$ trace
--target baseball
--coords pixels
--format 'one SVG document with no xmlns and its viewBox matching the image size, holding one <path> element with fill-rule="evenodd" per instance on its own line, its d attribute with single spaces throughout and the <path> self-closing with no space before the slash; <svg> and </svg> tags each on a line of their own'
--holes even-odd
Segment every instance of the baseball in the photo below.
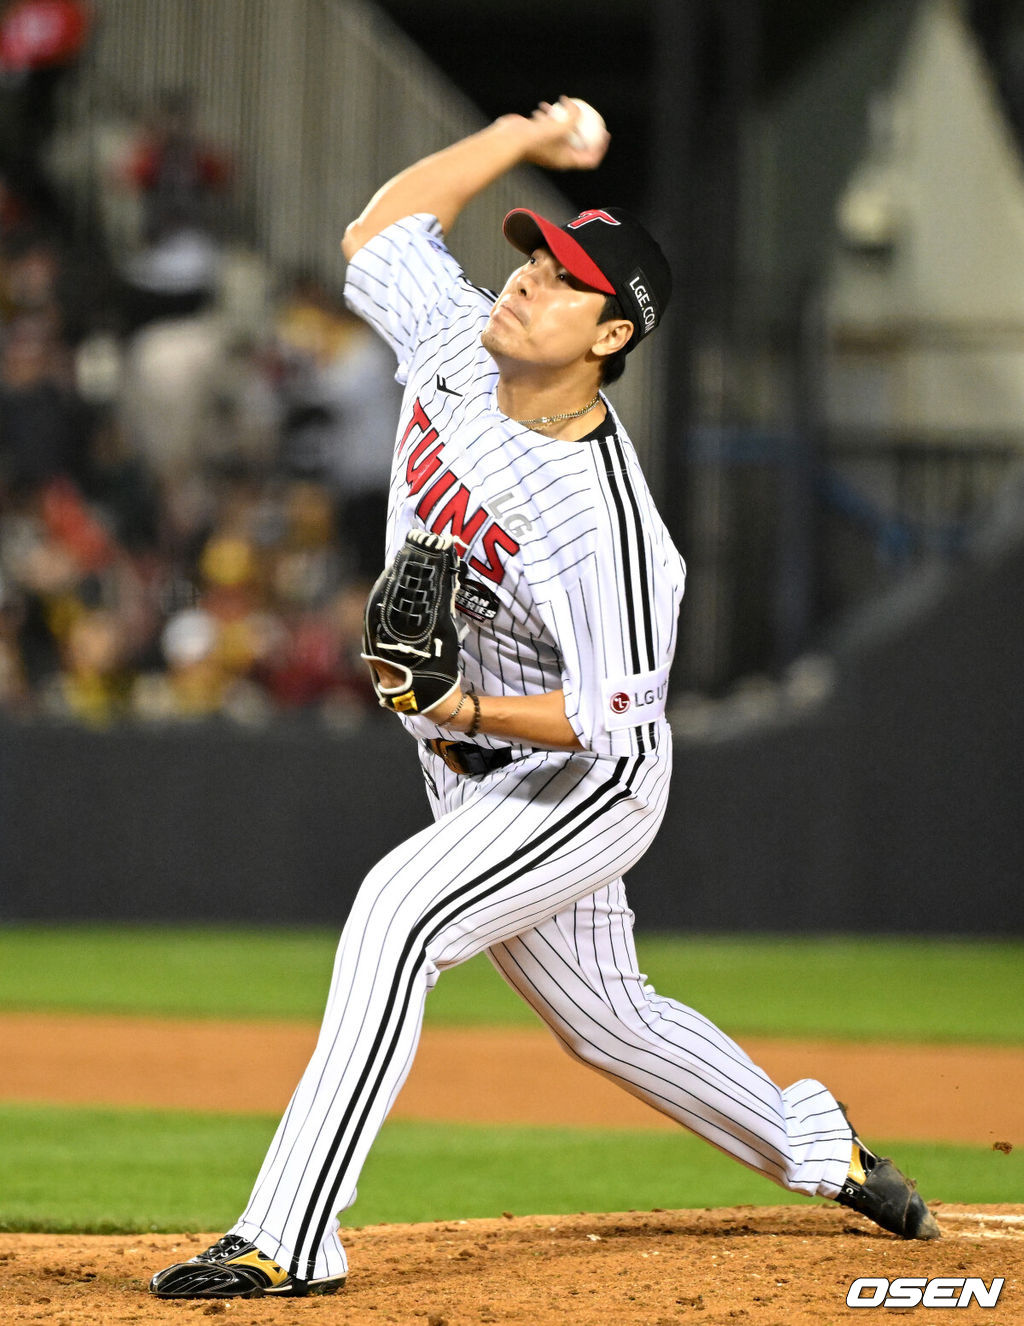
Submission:
<svg viewBox="0 0 1024 1326">
<path fill-rule="evenodd" d="M 580 117 L 568 140 L 570 146 L 578 150 L 590 150 L 598 148 L 603 144 L 607 132 L 604 119 L 594 107 L 580 98 L 565 98 L 580 110 Z M 552 107 L 551 114 L 555 119 L 568 119 L 568 110 L 562 101 Z"/>
</svg>

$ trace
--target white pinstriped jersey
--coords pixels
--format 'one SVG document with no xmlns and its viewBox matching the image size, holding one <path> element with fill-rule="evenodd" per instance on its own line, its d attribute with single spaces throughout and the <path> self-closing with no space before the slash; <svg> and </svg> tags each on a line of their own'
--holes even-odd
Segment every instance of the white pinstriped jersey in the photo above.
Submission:
<svg viewBox="0 0 1024 1326">
<path fill-rule="evenodd" d="M 392 469 L 386 556 L 391 558 L 412 526 L 454 535 L 467 582 L 459 599 L 467 630 L 461 649 L 465 681 L 484 694 L 525 695 L 563 689 L 569 721 L 584 747 L 604 756 L 640 755 L 658 742 L 686 569 L 654 505 L 632 445 L 607 400 L 608 417 L 594 433 L 576 442 L 550 439 L 511 420 L 496 406 L 497 365 L 479 341 L 495 296 L 471 284 L 445 246 L 437 218 L 421 213 L 389 226 L 359 250 L 348 267 L 346 299 L 394 348 L 405 393 Z M 416 736 L 448 735 L 425 719 L 401 716 Z"/>
</svg>

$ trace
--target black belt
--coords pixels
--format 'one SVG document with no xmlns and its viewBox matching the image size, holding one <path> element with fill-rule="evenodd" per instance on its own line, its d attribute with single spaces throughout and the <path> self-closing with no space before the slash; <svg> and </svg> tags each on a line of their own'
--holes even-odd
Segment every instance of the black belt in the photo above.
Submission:
<svg viewBox="0 0 1024 1326">
<path fill-rule="evenodd" d="M 504 767 L 511 763 L 514 757 L 511 748 L 490 749 L 482 747 L 470 742 L 463 742 L 440 739 L 430 739 L 423 742 L 431 751 L 442 759 L 450 770 L 461 775 L 482 775 Z"/>
</svg>

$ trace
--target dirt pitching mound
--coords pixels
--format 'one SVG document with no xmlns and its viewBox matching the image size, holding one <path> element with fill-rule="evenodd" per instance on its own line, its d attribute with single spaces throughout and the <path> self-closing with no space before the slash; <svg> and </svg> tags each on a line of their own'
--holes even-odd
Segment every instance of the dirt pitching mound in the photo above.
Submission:
<svg viewBox="0 0 1024 1326">
<path fill-rule="evenodd" d="M 202 1251 L 213 1235 L 57 1236 L 0 1235 L 0 1321 L 119 1326 L 123 1323 L 179 1323 L 221 1318 L 233 1326 L 274 1326 L 278 1323 L 394 1323 L 405 1326 L 474 1326 L 478 1323 L 520 1323 L 524 1326 L 669 1326 L 685 1321 L 707 1326 L 802 1326 L 859 1317 L 846 1303 L 847 1290 L 857 1277 L 980 1277 L 989 1286 L 995 1276 L 1006 1279 L 996 1311 L 973 1305 L 954 1313 L 957 1324 L 1024 1319 L 1024 1206 L 936 1207 L 945 1236 L 935 1243 L 904 1242 L 878 1231 L 866 1221 L 831 1204 L 811 1203 L 802 1206 L 516 1218 L 370 1227 L 345 1233 L 353 1268 L 346 1288 L 336 1297 L 296 1300 L 172 1302 L 152 1299 L 145 1290 L 152 1271 Z"/>
</svg>

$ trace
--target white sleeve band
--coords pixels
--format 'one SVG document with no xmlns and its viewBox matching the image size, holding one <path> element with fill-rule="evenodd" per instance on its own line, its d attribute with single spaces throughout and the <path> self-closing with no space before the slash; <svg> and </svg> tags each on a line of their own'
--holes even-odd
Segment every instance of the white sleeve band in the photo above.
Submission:
<svg viewBox="0 0 1024 1326">
<path fill-rule="evenodd" d="M 666 665 L 655 671 L 616 678 L 605 678 L 602 684 L 602 698 L 605 726 L 610 731 L 639 726 L 660 718 L 665 714 L 669 671 L 670 666 Z"/>
</svg>

